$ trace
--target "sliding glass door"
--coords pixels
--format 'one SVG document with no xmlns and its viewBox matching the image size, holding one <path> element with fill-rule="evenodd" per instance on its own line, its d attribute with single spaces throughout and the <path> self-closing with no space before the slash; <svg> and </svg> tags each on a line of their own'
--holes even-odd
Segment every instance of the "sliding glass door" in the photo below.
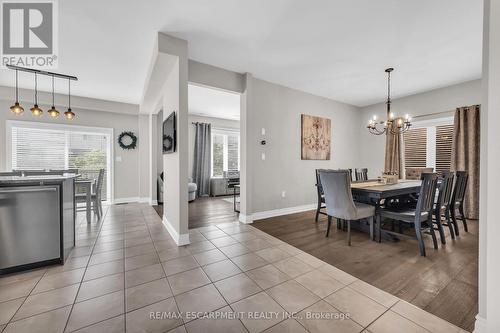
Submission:
<svg viewBox="0 0 500 333">
<path fill-rule="evenodd" d="M 7 169 L 18 170 L 36 170 L 65 169 L 74 168 L 78 169 L 83 178 L 97 179 L 100 168 L 105 170 L 104 182 L 102 188 L 102 196 L 105 201 L 112 198 L 112 169 L 111 165 L 112 157 L 111 141 L 112 135 L 112 129 L 102 128 L 95 128 L 79 126 L 13 121 L 8 121 L 7 126 Z"/>
</svg>

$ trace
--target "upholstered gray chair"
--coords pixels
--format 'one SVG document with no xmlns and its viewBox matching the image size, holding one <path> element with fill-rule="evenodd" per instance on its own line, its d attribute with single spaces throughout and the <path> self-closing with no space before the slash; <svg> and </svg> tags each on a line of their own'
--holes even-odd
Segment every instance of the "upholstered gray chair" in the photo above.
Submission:
<svg viewBox="0 0 500 333">
<path fill-rule="evenodd" d="M 350 174 L 348 170 L 320 170 L 320 178 L 324 193 L 328 218 L 328 225 L 326 235 L 328 237 L 333 217 L 347 221 L 348 241 L 348 245 L 351 245 L 350 221 L 359 220 L 369 218 L 370 226 L 370 234 L 373 239 L 373 227 L 375 211 L 375 207 L 367 204 L 354 202 L 351 191 L 351 185 Z"/>
</svg>

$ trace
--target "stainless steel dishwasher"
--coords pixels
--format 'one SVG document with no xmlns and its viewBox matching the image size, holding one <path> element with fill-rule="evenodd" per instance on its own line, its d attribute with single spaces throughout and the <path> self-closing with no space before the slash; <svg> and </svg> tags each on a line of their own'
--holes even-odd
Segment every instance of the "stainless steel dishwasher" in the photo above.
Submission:
<svg viewBox="0 0 500 333">
<path fill-rule="evenodd" d="M 0 187 L 0 270 L 13 267 L 20 267 L 38 262 L 53 262 L 61 260 L 61 244 L 60 197 L 58 185 L 42 185 L 38 186 L 22 186 Z"/>
</svg>

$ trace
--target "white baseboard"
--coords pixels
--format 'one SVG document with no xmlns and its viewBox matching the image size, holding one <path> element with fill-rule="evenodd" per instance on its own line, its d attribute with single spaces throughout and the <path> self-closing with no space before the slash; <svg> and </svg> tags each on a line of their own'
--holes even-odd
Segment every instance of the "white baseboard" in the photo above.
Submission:
<svg viewBox="0 0 500 333">
<path fill-rule="evenodd" d="M 478 315 L 477 314 L 475 318 L 476 318 L 473 333 L 487 333 L 488 331 L 487 323 L 486 319 Z"/>
<path fill-rule="evenodd" d="M 179 234 L 167 219 L 165 215 L 164 215 L 162 219 L 162 222 L 171 236 L 178 246 L 181 246 L 190 244 L 189 233 L 183 234 Z"/>
<path fill-rule="evenodd" d="M 139 197 L 139 203 L 149 203 L 151 201 L 149 197 Z"/>
<path fill-rule="evenodd" d="M 252 221 L 274 217 L 302 212 L 316 209 L 317 205 L 315 204 L 306 204 L 308 205 L 303 205 L 292 207 L 282 208 L 278 209 L 259 212 L 253 213 L 251 216 Z"/>
<path fill-rule="evenodd" d="M 241 213 L 239 213 L 239 220 L 240 222 L 245 224 L 249 224 L 253 223 L 252 216 L 253 215 L 248 215 Z"/>
<path fill-rule="evenodd" d="M 113 200 L 113 204 L 131 203 L 132 202 L 140 202 L 140 198 L 138 197 L 129 197 L 127 198 L 116 198 Z"/>
<path fill-rule="evenodd" d="M 155 200 L 149 200 L 149 204 L 152 205 L 156 206 L 157 204 L 158 206 L 158 202 L 155 198 Z"/>
</svg>

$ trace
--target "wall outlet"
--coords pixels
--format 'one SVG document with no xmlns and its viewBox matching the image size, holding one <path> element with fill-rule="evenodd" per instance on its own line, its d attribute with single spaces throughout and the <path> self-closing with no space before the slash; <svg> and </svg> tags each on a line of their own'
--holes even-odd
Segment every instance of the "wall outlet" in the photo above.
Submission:
<svg viewBox="0 0 500 333">
<path fill-rule="evenodd" d="M 264 135 L 262 136 L 266 135 L 266 130 L 267 129 L 263 128 L 261 130 L 261 135 Z"/>
<path fill-rule="evenodd" d="M 281 193 L 281 197 L 284 198 L 286 198 L 286 191 L 282 191 Z"/>
<path fill-rule="evenodd" d="M 266 157 L 265 153 L 261 153 L 261 158 L 263 161 L 267 158 Z"/>
</svg>

